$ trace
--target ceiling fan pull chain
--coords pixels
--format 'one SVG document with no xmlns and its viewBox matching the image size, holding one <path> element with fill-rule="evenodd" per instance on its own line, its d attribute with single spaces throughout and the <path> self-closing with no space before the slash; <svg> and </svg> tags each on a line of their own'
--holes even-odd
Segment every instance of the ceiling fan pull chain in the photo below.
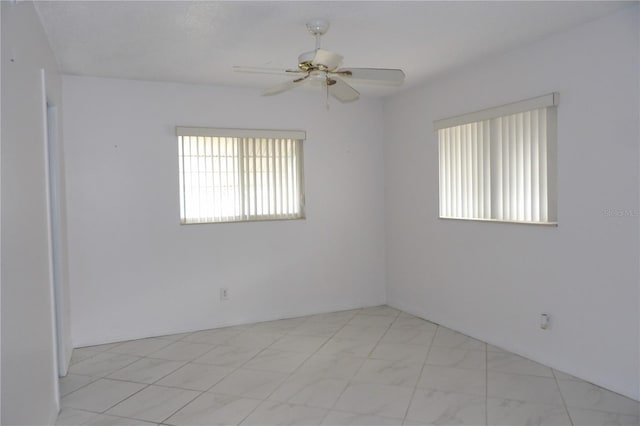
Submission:
<svg viewBox="0 0 640 426">
<path fill-rule="evenodd" d="M 328 112 L 330 110 L 329 99 L 329 90 L 328 77 L 327 80 L 327 84 L 325 84 L 326 88 L 326 108 Z"/>
</svg>

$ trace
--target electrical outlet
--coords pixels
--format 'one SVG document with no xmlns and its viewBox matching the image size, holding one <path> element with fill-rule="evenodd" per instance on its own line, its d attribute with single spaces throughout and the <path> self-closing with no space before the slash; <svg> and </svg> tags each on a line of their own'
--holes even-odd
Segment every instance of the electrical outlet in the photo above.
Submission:
<svg viewBox="0 0 640 426">
<path fill-rule="evenodd" d="M 544 330 L 546 330 L 549 328 L 550 324 L 550 315 L 548 314 L 544 314 L 544 312 L 541 316 L 540 320 L 541 320 L 540 324 L 540 328 Z"/>
<path fill-rule="evenodd" d="M 221 301 L 225 301 L 229 300 L 228 288 L 220 288 L 220 299 Z"/>
</svg>

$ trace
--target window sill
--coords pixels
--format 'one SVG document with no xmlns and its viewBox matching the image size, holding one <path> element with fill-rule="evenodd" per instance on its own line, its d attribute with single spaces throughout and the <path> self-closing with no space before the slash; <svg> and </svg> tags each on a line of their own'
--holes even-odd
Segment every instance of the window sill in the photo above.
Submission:
<svg viewBox="0 0 640 426">
<path fill-rule="evenodd" d="M 241 219 L 227 220 L 221 221 L 217 221 L 205 222 L 207 221 L 199 222 L 180 222 L 180 225 L 212 225 L 217 224 L 240 223 L 265 222 L 282 221 L 289 221 L 304 220 L 307 218 L 304 216 L 297 217 L 292 217 L 270 218 L 263 218 Z"/>
<path fill-rule="evenodd" d="M 558 227 L 558 221 L 550 222 L 539 222 L 519 221 L 505 220 L 493 219 L 471 218 L 441 217 L 440 215 L 439 219 L 448 220 L 472 221 L 481 222 L 487 222 L 498 223 L 513 224 L 526 225 L 541 226 Z"/>
</svg>

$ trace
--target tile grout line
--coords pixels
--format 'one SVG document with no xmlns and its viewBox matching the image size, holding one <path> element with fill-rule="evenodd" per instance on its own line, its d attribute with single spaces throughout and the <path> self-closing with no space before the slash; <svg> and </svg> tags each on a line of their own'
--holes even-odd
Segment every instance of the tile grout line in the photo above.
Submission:
<svg viewBox="0 0 640 426">
<path fill-rule="evenodd" d="M 166 377 L 187 366 L 190 364 L 207 365 L 211 365 L 203 363 L 201 364 L 195 363 L 195 360 L 204 355 L 212 351 L 216 348 L 223 345 L 228 342 L 226 340 L 221 343 L 213 345 L 211 349 L 192 361 L 176 360 L 171 360 L 151 357 L 154 353 L 158 352 L 174 343 L 182 340 L 180 339 L 170 343 L 152 352 L 145 356 L 140 356 L 140 359 L 134 361 L 109 373 L 109 374 L 113 374 L 135 363 L 144 359 L 160 360 L 169 362 L 173 361 L 178 362 L 184 362 L 184 363 L 155 381 L 152 383 L 143 383 L 103 376 L 96 378 L 96 381 L 102 379 L 145 385 L 143 388 L 131 395 L 121 400 L 103 412 L 98 413 L 91 411 L 87 412 L 98 415 L 108 415 L 123 418 L 146 421 L 148 420 L 139 419 L 122 416 L 111 414 L 106 414 L 106 412 L 125 401 L 148 388 L 154 386 L 189 391 L 195 391 L 199 393 L 197 395 L 175 411 L 161 422 L 159 423 L 164 423 L 171 417 L 205 393 L 213 393 L 209 392 L 215 385 L 234 372 L 241 368 L 265 350 L 269 348 L 286 336 L 296 336 L 290 334 L 292 330 L 284 332 L 282 337 L 276 340 L 261 350 L 252 357 L 241 364 L 220 379 L 205 391 L 200 390 L 188 389 L 172 386 L 157 385 L 157 383 Z M 330 336 L 310 336 L 313 337 L 324 337 L 326 338 L 325 342 L 321 345 L 305 359 L 300 366 L 290 373 L 288 375 L 279 386 L 264 399 L 256 399 L 264 403 L 277 389 L 297 371 L 299 367 L 303 365 L 306 361 L 318 352 L 322 347 L 345 327 L 351 320 L 357 316 L 360 312 L 358 311 L 353 314 L 347 321 Z M 370 355 L 378 344 L 400 315 L 398 313 L 383 334 L 378 340 L 369 354 Z M 295 404 L 314 408 L 322 408 L 324 407 L 311 406 L 304 404 Z M 260 404 L 254 409 L 242 420 L 243 421 L 257 409 Z M 327 416 L 331 408 L 328 408 L 323 419 Z M 128 354 L 117 354 L 117 355 L 135 356 Z M 96 354 L 108 352 L 108 351 L 98 352 Z M 182 339 L 189 337 L 189 335 L 182 337 Z M 237 398 L 244 398 L 240 396 L 234 396 Z M 332 407 L 336 405 L 337 398 Z M 227 396 L 234 397 L 233 395 L 224 395 Z M 307 323 L 308 319 L 302 322 Z M 221 366 L 212 365 L 216 367 L 223 367 Z M 255 370 L 259 372 L 263 370 Z M 285 403 L 290 404 L 286 400 Z M 193 343 L 191 342 L 183 342 L 186 343 Z M 112 354 L 116 354 L 111 352 L 108 353 Z M 369 357 L 365 358 L 369 360 Z M 95 377 L 94 375 L 89 377 Z"/>
<path fill-rule="evenodd" d="M 323 418 L 323 422 L 332 410 L 334 411 L 336 405 L 346 390 L 352 383 L 353 378 L 356 376 L 363 366 L 367 359 L 369 359 L 369 356 L 365 357 L 365 361 L 354 373 L 348 380 L 344 380 L 348 383 L 337 396 L 331 407 L 327 409 L 327 412 Z M 379 342 L 384 336 L 388 331 L 392 323 L 396 320 L 399 315 L 399 313 L 387 328 L 383 334 L 378 340 L 374 346 L 369 353 L 369 355 L 372 353 Z M 357 312 L 353 317 L 338 330 L 332 336 L 329 340 L 342 330 L 351 320 L 357 316 Z M 359 357 L 353 357 L 356 358 L 361 358 Z"/>
<path fill-rule="evenodd" d="M 93 358 L 98 355 L 102 353 L 106 353 L 106 351 L 96 351 L 94 354 L 80 360 L 74 362 L 71 360 L 70 359 L 69 368 L 74 365 L 89 359 Z M 73 348 L 72 351 L 72 358 L 73 356 L 73 350 L 78 349 L 84 349 L 82 348 Z"/>
<path fill-rule="evenodd" d="M 256 411 L 260 405 L 262 405 L 272 395 L 290 378 L 292 373 L 281 383 L 259 404 L 237 424 L 240 425 Z M 346 326 L 357 314 L 356 313 L 345 323 L 339 328 L 314 352 L 301 364 L 297 367 L 299 368 L 312 356 L 318 353 L 319 350 L 326 345 L 329 340 L 330 340 Z M 326 414 L 322 419 L 323 422 L 324 419 L 329 413 L 328 409 Z"/>
<path fill-rule="evenodd" d="M 132 365 L 137 362 L 147 358 L 152 358 L 148 356 L 167 347 L 174 342 L 171 342 L 164 346 L 153 351 L 146 355 L 139 355 L 127 353 L 122 353 L 110 352 L 111 349 L 117 348 L 132 340 L 128 341 L 122 342 L 116 345 L 112 348 L 101 351 L 90 357 L 73 364 L 74 365 L 82 362 L 86 360 L 91 359 L 100 354 L 107 354 L 117 356 L 122 356 L 137 357 L 138 359 L 130 363 L 117 368 L 114 370 L 109 372 L 105 375 L 102 376 L 86 375 L 76 373 L 68 372 L 68 374 L 79 375 L 93 377 L 98 377 L 96 381 L 100 379 L 118 380 L 109 378 L 108 376 L 126 368 Z M 81 388 L 75 390 L 65 395 L 65 396 L 70 394 Z M 72 368 L 70 364 L 69 369 Z M 143 338 L 138 340 L 144 340 Z M 156 357 L 151 359 L 157 359 Z M 169 359 L 164 361 L 170 361 Z"/>
<path fill-rule="evenodd" d="M 141 359 L 157 359 L 167 361 L 185 362 L 184 364 L 157 380 L 151 384 L 146 384 L 143 388 L 100 413 L 98 414 L 103 414 L 148 388 L 154 385 L 156 386 L 174 389 L 185 390 L 184 389 L 167 386 L 155 385 L 159 381 L 172 374 L 178 370 L 192 363 L 194 361 L 186 361 L 170 360 L 158 358 L 153 358 L 150 356 L 177 342 L 192 343 L 181 340 L 192 334 L 192 333 L 188 335 L 152 352 L 146 356 L 141 357 Z M 200 393 L 160 422 L 158 423 L 163 423 L 207 391 L 195 391 Z M 226 377 L 239 369 L 248 362 L 256 357 L 275 342 L 272 342 L 270 345 L 257 352 L 253 357 L 246 361 L 231 372 L 219 380 L 216 384 Z M 221 344 L 217 344 L 215 345 L 207 345 L 213 347 L 196 358 L 200 358 L 213 350 Z M 131 365 L 139 360 L 136 361 L 108 374 L 112 374 Z M 141 419 L 126 417 L 122 417 L 137 420 L 147 421 Z M 119 381 L 130 383 L 136 383 L 124 380 Z M 102 377 L 109 380 L 118 380 L 116 379 L 109 379 L 106 377 Z M 214 384 L 208 389 L 210 389 L 216 385 Z M 137 383 L 138 384 L 143 384 L 145 383 Z"/>
<path fill-rule="evenodd" d="M 278 338 L 266 347 L 263 348 L 250 358 L 240 364 L 236 367 L 230 372 L 222 377 L 218 380 L 212 385 L 204 391 L 201 391 L 201 393 L 167 417 L 160 423 L 164 423 L 180 411 L 190 404 L 196 399 L 207 393 L 216 395 L 220 395 L 213 392 L 208 392 L 215 386 L 229 376 L 239 370 L 245 365 L 257 357 L 267 349 L 271 347 L 274 344 L 282 338 Z M 232 338 L 240 335 L 247 331 L 252 329 L 251 327 L 246 330 L 241 331 L 238 335 L 229 338 L 224 340 L 222 344 L 217 344 L 209 351 L 208 351 L 197 358 L 198 359 L 207 354 L 211 352 L 216 348 L 223 345 L 228 344 L 228 340 Z M 255 408 L 249 415 L 262 404 L 262 402 L 266 401 L 266 397 L 258 404 L 257 404 Z M 230 397 L 239 399 L 241 398 L 245 398 L 241 396 L 225 395 Z M 183 367 L 190 364 L 194 364 L 195 359 L 187 363 Z M 283 333 L 284 338 L 288 333 Z M 246 398 L 247 399 L 255 399 L 253 398 Z M 252 349 L 251 347 L 246 349 Z M 216 367 L 221 367 L 220 365 Z M 159 379 L 159 381 L 163 379 Z M 255 398 L 257 400 L 259 398 Z"/>
<path fill-rule="evenodd" d="M 419 381 L 422 376 L 424 369 L 427 364 L 427 361 L 433 347 L 433 343 L 437 334 L 437 332 L 441 325 L 436 324 L 436 328 L 432 338 L 431 339 L 428 350 L 419 375 L 413 390 L 403 418 L 403 424 L 406 423 L 408 414 L 412 404 L 414 398 L 418 388 Z"/>
<path fill-rule="evenodd" d="M 211 366 L 213 367 L 226 368 L 220 365 L 201 362 L 202 363 L 194 362 L 198 359 L 212 352 L 216 349 L 222 346 L 228 346 L 237 348 L 250 350 L 255 349 L 260 349 L 254 355 L 237 366 L 236 367 L 225 367 L 227 368 L 232 368 L 232 371 L 225 375 L 204 391 L 197 390 L 203 392 L 207 392 L 216 385 L 230 375 L 234 373 L 249 362 L 254 359 L 280 339 L 273 342 L 268 346 L 261 349 L 257 348 L 245 348 L 245 347 L 229 345 L 227 341 L 242 334 L 252 329 L 248 328 L 243 330 L 236 335 L 223 340 L 221 343 L 219 342 L 215 344 L 191 342 L 180 340 L 179 341 L 186 343 L 191 343 L 204 344 L 212 346 L 211 349 L 198 356 L 194 359 L 186 362 L 175 370 L 152 383 L 155 385 L 160 381 L 179 370 L 191 364 Z M 192 389 L 180 388 L 174 386 L 156 385 L 167 387 L 189 390 L 194 390 Z M 184 339 L 197 332 L 195 332 L 181 338 Z M 217 330 L 215 329 L 208 329 L 202 331 Z M 150 358 L 148 359 L 161 359 L 159 358 Z M 151 355 L 159 351 L 154 351 Z M 168 361 L 175 361 L 173 360 L 165 360 Z"/>
<path fill-rule="evenodd" d="M 156 386 L 183 390 L 200 391 L 200 390 L 182 388 L 175 386 L 156 385 L 156 383 L 160 381 L 184 367 L 192 363 L 192 361 L 178 360 L 171 360 L 151 357 L 150 355 L 164 348 L 164 347 L 144 356 L 132 355 L 127 356 L 138 356 L 139 359 L 110 372 L 106 375 L 102 376 L 85 375 L 74 373 L 70 374 L 96 378 L 97 379 L 65 395 L 66 396 L 71 394 L 101 379 L 129 383 L 131 383 L 149 386 L 153 385 Z M 110 375 L 114 374 L 131 366 L 137 362 L 142 361 L 143 360 L 154 360 L 168 362 L 181 362 L 182 364 L 158 379 L 150 383 L 123 379 L 110 377 Z M 211 350 L 215 349 L 219 345 L 215 345 Z M 207 351 L 204 355 L 211 351 Z M 206 366 L 210 364 L 202 364 Z M 125 353 L 120 355 L 126 355 Z"/>
<path fill-rule="evenodd" d="M 135 395 L 136 395 L 146 389 L 152 385 L 147 385 L 132 394 L 121 400 L 100 413 L 101 414 L 106 414 L 106 412 L 113 408 L 117 405 L 127 400 L 128 400 Z"/>
<path fill-rule="evenodd" d="M 224 375 L 212 385 L 204 391 L 200 390 L 196 390 L 200 393 L 173 412 L 165 418 L 160 423 L 164 423 L 188 405 L 206 393 L 212 388 L 227 377 L 239 369 L 245 364 L 260 354 L 264 349 L 255 354 L 255 355 L 228 373 Z M 187 362 L 176 369 L 155 381 L 152 385 L 160 386 L 164 385 L 157 385 L 157 383 L 170 375 L 187 366 L 195 364 L 198 365 L 211 365 L 209 364 L 199 364 L 194 362 L 194 361 L 211 352 L 220 346 L 221 346 L 228 341 L 224 339 L 223 343 L 212 345 L 212 349 Z M 192 389 L 183 389 L 178 387 L 164 386 L 170 388 L 178 388 L 176 389 L 195 391 Z M 223 366 L 212 365 L 212 366 L 224 368 Z M 190 343 L 180 339 L 179 341 L 186 343 Z M 191 336 L 189 335 L 182 337 L 185 338 Z M 151 355 L 159 351 L 154 351 Z M 238 335 L 243 333 L 241 331 Z"/>
<path fill-rule="evenodd" d="M 382 335 L 377 339 L 374 345 L 374 346 L 370 351 L 367 356 L 368 359 L 375 350 L 379 343 L 383 340 L 384 336 L 388 333 L 392 326 L 397 320 L 399 316 L 399 312 L 389 324 Z"/>
<path fill-rule="evenodd" d="M 236 424 L 240 425 L 244 422 L 262 405 L 267 401 L 269 397 L 275 393 L 304 363 L 319 351 L 341 330 L 347 325 L 349 321 L 355 317 L 360 310 L 354 314 L 348 320 L 329 337 L 326 340 L 322 345 L 313 352 L 292 372 L 270 393 L 252 410 L 239 422 Z M 327 410 L 327 412 L 320 423 L 323 421 L 328 414 L 330 410 Z M 311 317 L 304 321 L 305 324 Z M 287 400 L 285 403 L 289 404 Z M 287 332 L 285 335 L 289 335 Z"/>
<path fill-rule="evenodd" d="M 177 342 L 190 343 L 181 340 L 194 333 L 190 333 L 190 334 L 181 338 L 153 351 L 145 356 L 141 356 L 136 360 L 107 374 L 110 375 L 126 368 L 135 363 L 144 359 L 158 360 L 170 362 L 184 362 L 183 364 L 150 384 L 120 379 L 110 378 L 106 376 L 100 376 L 95 380 L 71 392 L 65 396 L 69 395 L 101 379 L 117 381 L 127 383 L 131 383 L 145 385 L 144 387 L 101 412 L 90 412 L 98 414 L 104 414 L 116 406 L 126 401 L 146 389 L 153 385 L 156 386 L 174 389 L 195 391 L 191 389 L 185 389 L 169 386 L 155 385 L 157 382 L 174 373 L 178 370 L 192 363 L 192 361 L 176 360 L 172 360 L 150 357 L 152 355 Z M 161 423 L 165 421 L 187 405 L 207 391 L 202 391 L 194 390 L 199 393 L 199 394 L 178 410 L 162 421 Z M 207 346 L 212 346 L 211 349 L 198 356 L 198 358 L 207 354 L 217 348 L 221 344 L 209 345 Z M 231 372 L 229 374 L 234 372 L 247 362 L 259 355 L 265 348 Z M 110 353 L 108 349 L 97 353 L 97 354 L 106 353 L 117 355 L 134 356 L 132 355 Z M 223 380 L 226 375 L 217 382 Z M 121 346 L 117 344 L 114 348 Z M 139 419 L 132 418 L 135 420 L 141 420 Z M 126 419 L 130 417 L 122 417 Z M 211 386 L 212 388 L 215 384 Z"/>
<path fill-rule="evenodd" d="M 370 357 L 379 343 L 386 334 L 391 327 L 391 325 L 396 320 L 398 316 L 396 316 L 392 322 L 387 326 L 387 328 L 380 338 L 376 342 L 373 347 L 369 352 L 366 357 L 364 357 L 365 361 L 358 368 L 351 377 L 347 381 L 347 385 L 338 396 L 332 405 L 332 406 L 329 410 L 333 410 L 341 397 L 349 386 L 352 385 L 354 379 L 363 367 L 366 362 L 366 360 L 371 359 Z"/>
<path fill-rule="evenodd" d="M 154 384 L 146 384 L 146 386 L 142 388 L 138 391 L 128 396 L 101 413 L 104 414 L 108 411 L 112 409 L 116 406 L 126 401 L 145 390 L 151 387 Z M 163 378 L 169 375 L 188 364 L 190 363 L 186 361 L 186 363 L 164 376 Z M 140 360 L 137 360 L 111 373 L 112 374 L 131 365 Z M 171 343 L 149 354 L 149 356 L 169 346 L 174 343 Z M 202 394 L 204 392 L 200 392 L 200 393 L 188 402 L 185 406 L 190 403 Z M 169 416 L 158 423 L 160 423 L 172 416 Z M 138 420 L 147 421 L 140 419 L 132 418 L 130 419 Z M 147 357 L 141 357 L 141 359 L 150 359 Z M 128 383 L 136 383 L 134 382 L 128 381 Z M 173 361 L 171 360 L 164 360 L 167 361 Z M 123 417 L 126 418 L 131 418 L 129 417 Z M 180 408 L 181 410 L 184 406 Z M 211 351 L 207 351 L 207 353 Z M 174 412 L 172 415 L 176 413 Z"/>
<path fill-rule="evenodd" d="M 559 384 L 558 379 L 555 373 L 554 369 L 551 369 L 554 380 L 556 384 L 556 386 L 561 397 L 565 411 L 570 421 L 571 425 L 572 426 L 574 426 L 574 422 L 563 394 Z"/>
<path fill-rule="evenodd" d="M 102 415 L 147 422 L 147 420 L 106 413 L 111 409 L 153 386 L 193 392 L 197 394 L 165 419 L 159 423 L 166 424 L 168 419 L 205 394 L 215 394 L 236 399 L 247 398 L 258 401 L 258 405 L 240 421 L 245 422 L 249 416 L 253 415 L 259 407 L 266 402 L 281 403 L 288 405 L 295 405 L 325 410 L 325 414 L 320 417 L 323 422 L 332 410 L 356 415 L 355 412 L 334 409 L 348 387 L 354 383 L 360 383 L 353 380 L 362 369 L 365 363 L 358 367 L 349 379 L 340 378 L 347 383 L 340 393 L 331 394 L 337 396 L 330 408 L 299 403 L 292 403 L 288 401 L 277 401 L 268 399 L 279 389 L 307 363 L 310 358 L 317 355 L 319 351 L 354 319 L 360 315 L 365 316 L 360 308 L 341 320 L 341 326 L 329 336 L 299 335 L 291 334 L 296 329 L 304 324 L 310 324 L 311 315 L 296 326 L 274 330 L 246 328 L 239 332 L 238 335 L 251 330 L 261 332 L 277 334 L 277 338 L 266 346 L 259 348 L 258 352 L 235 367 L 231 368 L 226 372 L 209 387 L 205 390 L 182 388 L 178 386 L 165 386 L 158 383 L 167 377 L 188 366 L 204 365 L 214 367 L 225 368 L 225 366 L 198 362 L 196 360 L 222 346 L 228 344 L 227 340 L 233 337 L 229 337 L 214 344 L 210 343 L 188 342 L 183 340 L 188 338 L 196 332 L 190 333 L 144 356 L 110 352 L 127 343 L 124 342 L 106 350 L 97 352 L 79 362 L 91 359 L 100 354 L 118 355 L 134 357 L 137 359 L 110 372 L 106 375 L 98 376 L 84 374 L 70 373 L 76 376 L 86 377 L 92 381 L 66 394 L 64 398 L 83 389 L 99 380 L 107 380 L 142 385 L 142 388 L 103 411 L 97 412 L 84 408 L 62 407 L 71 410 L 79 411 L 98 416 Z M 273 371 L 247 368 L 246 364 L 258 357 L 267 349 L 272 349 L 278 342 L 287 337 L 306 337 L 304 336 L 325 338 L 324 342 L 311 352 L 298 352 L 307 355 L 301 363 L 290 372 L 283 376 L 282 381 L 264 398 L 254 398 L 237 395 L 230 395 L 211 392 L 211 389 L 227 377 L 237 371 L 244 368 L 257 371 Z M 151 383 L 144 383 L 123 379 L 112 378 L 107 376 L 121 371 L 140 361 L 145 360 L 177 361 L 183 363 Z M 202 344 L 210 347 L 207 351 L 195 358 L 187 361 L 155 358 L 152 355 L 177 342 Z M 413 391 L 403 418 L 404 423 L 406 423 L 409 410 L 417 391 L 421 389 L 418 385 L 426 367 L 428 358 L 433 349 L 433 344 L 441 327 L 436 324 L 436 329 L 430 341 L 426 355 L 418 376 L 418 380 L 413 387 Z M 403 315 L 397 313 L 382 334 L 375 342 L 369 352 L 364 358 L 365 360 L 376 359 L 373 354 L 384 338 Z M 488 357 L 490 352 L 485 341 L 485 423 L 488 424 L 489 410 L 488 406 L 489 392 L 489 380 Z M 558 383 L 565 381 L 559 378 L 555 370 L 551 369 L 556 387 L 559 391 L 563 405 L 572 426 L 574 422 L 563 394 Z M 534 374 L 508 373 L 503 373 L 518 376 L 543 377 L 549 377 Z M 595 412 L 624 415 L 622 412 L 614 412 L 596 409 Z M 346 357 L 358 358 L 362 359 L 362 357 L 353 356 L 342 353 Z M 340 355 L 334 354 L 329 357 L 340 357 Z M 371 413 L 367 414 L 362 413 L 358 415 L 374 415 Z M 297 352 L 284 350 L 284 352 Z M 474 369 L 461 369 L 465 371 Z M 448 367 L 458 369 L 458 367 Z M 543 404 L 552 406 L 553 404 Z M 350 340 L 359 340 L 351 338 Z M 330 320 L 327 324 L 331 324 Z"/>
<path fill-rule="evenodd" d="M 150 425 L 155 424 L 159 424 L 162 422 L 157 422 L 135 418 L 119 415 L 113 414 L 99 413 L 83 410 L 74 409 L 74 410 L 83 411 L 93 414 L 97 416 L 102 416 L 115 417 L 120 419 L 133 420 L 137 422 L 142 422 L 147 423 Z M 80 426 L 87 424 L 88 423 L 84 422 Z M 88 420 L 91 421 L 92 419 Z"/>
<path fill-rule="evenodd" d="M 259 356 L 259 355 L 279 341 L 283 338 L 289 335 L 290 330 L 281 334 L 283 335 L 267 346 L 261 349 L 253 356 L 237 366 L 230 372 L 222 377 L 212 385 L 204 391 L 203 391 L 195 398 L 177 410 L 160 423 L 164 423 L 174 415 L 195 400 L 204 394 L 207 393 L 215 395 L 223 395 L 228 397 L 240 399 L 245 397 L 237 395 L 233 395 L 219 394 L 214 392 L 210 392 L 210 390 L 223 380 L 243 367 L 252 360 Z M 245 331 L 254 330 L 250 327 L 247 329 L 242 331 L 235 336 L 230 337 L 226 339 L 221 343 L 215 345 L 214 348 L 197 358 L 197 359 L 211 352 L 219 346 L 228 345 L 228 340 L 244 333 Z M 267 401 L 268 395 L 265 399 L 255 398 L 247 398 L 252 399 L 259 400 L 260 402 L 247 416 L 251 415 L 263 402 Z M 214 364 L 199 364 L 192 360 L 180 368 L 190 364 L 209 365 L 225 368 L 222 366 L 218 366 Z M 305 319 L 301 324 L 306 323 L 309 319 Z M 266 371 L 264 370 L 253 370 L 256 371 Z M 245 416 L 242 421 L 246 420 Z M 249 350 L 253 348 L 245 348 Z M 304 363 L 308 357 L 302 362 Z M 163 379 L 159 379 L 156 383 Z M 278 389 L 280 385 L 273 391 Z M 310 354 L 313 355 L 315 351 Z M 281 384 L 288 379 L 288 377 Z M 188 335 L 183 338 L 189 337 Z M 270 330 L 266 332 L 271 332 Z"/>
<path fill-rule="evenodd" d="M 130 381 L 113 379 L 109 378 L 105 375 L 98 376 L 90 375 L 85 375 L 74 373 L 67 373 L 77 375 L 96 378 L 96 379 L 78 388 L 73 391 L 66 394 L 60 398 L 61 408 L 63 408 L 62 403 L 62 399 L 90 385 L 102 379 L 107 380 L 112 380 L 124 382 L 140 384 L 145 384 L 143 383 L 132 382 Z M 106 374 L 112 374 L 133 364 L 139 361 L 145 357 L 140 357 L 140 358 L 130 363 L 116 369 Z M 105 354 L 106 352 L 100 352 Z M 58 381 L 58 387 L 59 385 L 59 379 Z M 116 353 L 112 355 L 117 355 Z"/>
<path fill-rule="evenodd" d="M 204 391 L 200 391 L 195 397 L 191 399 L 174 411 L 169 415 L 159 422 L 157 423 L 163 423 L 169 419 L 178 412 L 188 405 L 201 396 L 206 392 Z"/>
<path fill-rule="evenodd" d="M 95 378 L 95 380 L 93 380 L 66 394 L 60 396 L 61 408 L 60 406 L 61 411 L 64 407 L 65 408 L 62 404 L 62 399 L 69 395 L 73 394 L 74 392 L 78 391 L 103 378 L 103 377 L 88 376 L 82 375 L 80 376 Z M 77 374 L 76 374 L 74 375 L 79 375 Z M 68 377 L 66 376 L 65 376 L 63 377 Z"/>
<path fill-rule="evenodd" d="M 311 408 L 327 410 L 327 414 L 325 416 L 329 414 L 328 411 L 338 411 L 349 414 L 356 414 L 356 413 L 340 410 L 334 410 L 335 402 L 330 408 L 313 405 L 302 403 L 296 403 L 294 404 L 288 401 L 279 401 L 273 400 L 273 402 L 286 404 L 293 405 L 303 406 L 309 408 Z M 307 336 L 310 337 L 322 337 L 327 339 L 326 342 L 321 345 L 313 352 L 310 355 L 300 366 L 300 367 L 305 364 L 303 363 L 314 355 L 316 355 L 319 350 L 341 330 L 344 326 L 349 325 L 347 322 L 337 330 L 330 336 Z M 286 380 L 296 373 L 297 369 L 290 373 Z M 287 334 L 287 336 L 298 336 L 303 337 L 306 335 L 295 335 Z M 279 385 L 269 396 L 276 392 L 280 387 Z M 267 370 L 249 369 L 255 371 L 269 371 Z M 336 403 L 338 398 L 344 391 L 344 390 L 337 396 Z M 364 359 L 377 359 L 375 358 L 362 358 Z M 344 381 L 350 382 L 350 380 L 346 380 Z M 352 357 L 355 358 L 360 358 L 362 357 Z M 263 402 L 268 400 L 266 398 Z M 335 379 L 338 380 L 343 380 L 341 379 Z M 357 313 L 354 317 L 358 315 Z"/>
</svg>

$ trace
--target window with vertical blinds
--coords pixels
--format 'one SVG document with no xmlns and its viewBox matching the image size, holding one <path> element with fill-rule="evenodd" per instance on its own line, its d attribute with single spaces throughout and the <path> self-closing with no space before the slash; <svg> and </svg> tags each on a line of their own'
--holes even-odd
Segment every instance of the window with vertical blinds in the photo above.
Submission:
<svg viewBox="0 0 640 426">
<path fill-rule="evenodd" d="M 438 133 L 439 153 L 439 204 L 441 218 L 484 220 L 540 224 L 556 224 L 556 136 L 557 92 L 544 96 L 456 117 L 435 121 L 434 126 Z"/>
<path fill-rule="evenodd" d="M 180 216 L 182 224 L 292 219 L 304 218 L 303 152 L 302 147 L 306 132 L 296 131 L 217 129 L 177 127 L 179 162 Z"/>
</svg>

